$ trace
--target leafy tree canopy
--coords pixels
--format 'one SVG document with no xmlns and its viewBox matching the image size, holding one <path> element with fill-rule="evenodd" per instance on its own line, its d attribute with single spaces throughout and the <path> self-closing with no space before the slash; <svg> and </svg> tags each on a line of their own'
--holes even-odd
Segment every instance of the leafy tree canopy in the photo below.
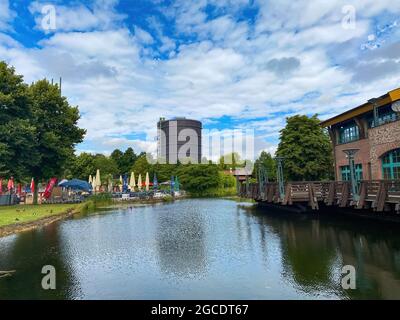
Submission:
<svg viewBox="0 0 400 320">
<path fill-rule="evenodd" d="M 262 168 L 266 172 L 269 181 L 276 181 L 276 172 L 277 168 L 275 160 L 270 153 L 266 152 L 267 151 L 262 151 L 258 159 L 256 160 L 255 165 L 255 175 L 258 177 L 259 168 Z"/>
<path fill-rule="evenodd" d="M 331 179 L 333 174 L 333 162 L 332 147 L 327 133 L 319 125 L 320 121 L 316 115 L 310 117 L 303 115 L 297 115 L 292 117 L 288 117 L 286 127 L 280 131 L 280 141 L 277 152 L 277 156 L 284 157 L 283 167 L 285 176 L 288 180 L 295 181 L 309 180 L 310 181 Z"/>
</svg>

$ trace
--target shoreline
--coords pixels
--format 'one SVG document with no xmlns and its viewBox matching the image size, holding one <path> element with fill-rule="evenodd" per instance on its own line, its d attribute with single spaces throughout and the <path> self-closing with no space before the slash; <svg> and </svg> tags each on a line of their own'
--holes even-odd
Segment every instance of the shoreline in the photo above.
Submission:
<svg viewBox="0 0 400 320">
<path fill-rule="evenodd" d="M 75 214 L 80 212 L 75 209 L 70 209 L 65 212 L 41 218 L 37 220 L 27 222 L 19 223 L 12 224 L 0 227 L 0 238 L 32 230 L 49 225 L 57 221 L 71 217 Z"/>
<path fill-rule="evenodd" d="M 92 201 L 87 201 L 79 204 L 74 208 L 69 209 L 63 212 L 37 219 L 33 221 L 16 223 L 4 226 L 0 226 L 0 238 L 32 230 L 49 225 L 58 221 L 66 219 L 71 217 L 77 214 L 90 210 L 90 211 L 102 208 L 106 204 L 101 203 L 97 204 Z M 139 204 L 143 204 L 170 203 L 176 200 L 184 199 L 188 197 L 181 197 L 169 200 L 159 199 L 147 199 L 129 200 L 117 201 L 113 200 L 109 205 Z"/>
<path fill-rule="evenodd" d="M 88 211 L 115 206 L 120 206 L 133 204 L 144 205 L 149 205 L 162 203 L 166 204 L 171 203 L 177 200 L 181 200 L 193 198 L 197 198 L 201 199 L 207 197 L 201 197 L 182 196 L 167 200 L 162 198 L 153 199 L 117 200 L 113 199 L 111 203 L 96 203 L 90 200 L 77 205 L 76 207 L 63 212 L 37 219 L 33 221 L 16 223 L 4 226 L 0 226 L 0 238 L 6 237 L 11 235 L 29 231 L 49 225 L 58 221 L 66 219 L 78 214 Z M 217 198 L 237 201 L 241 199 L 236 196 L 224 196 L 222 197 L 211 197 L 213 198 Z"/>
</svg>

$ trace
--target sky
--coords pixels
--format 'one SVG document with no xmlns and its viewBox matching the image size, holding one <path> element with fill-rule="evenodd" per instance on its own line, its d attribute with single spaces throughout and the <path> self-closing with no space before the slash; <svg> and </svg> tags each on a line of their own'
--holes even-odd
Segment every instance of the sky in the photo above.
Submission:
<svg viewBox="0 0 400 320">
<path fill-rule="evenodd" d="M 156 121 L 161 117 L 170 118 L 180 116 L 201 120 L 205 129 L 215 130 L 248 129 L 255 131 L 255 151 L 275 152 L 286 117 L 298 114 L 312 115 L 317 113 L 322 121 L 400 86 L 400 1 L 386 0 L 248 0 L 96 0 L 90 1 L 58 0 L 50 1 L 0 0 L 0 59 L 14 66 L 27 83 L 41 79 L 63 79 L 63 93 L 72 105 L 78 105 L 81 113 L 80 126 L 88 130 L 83 143 L 77 145 L 77 152 L 109 153 L 116 148 L 124 150 L 131 146 L 136 151 L 155 152 Z"/>
</svg>

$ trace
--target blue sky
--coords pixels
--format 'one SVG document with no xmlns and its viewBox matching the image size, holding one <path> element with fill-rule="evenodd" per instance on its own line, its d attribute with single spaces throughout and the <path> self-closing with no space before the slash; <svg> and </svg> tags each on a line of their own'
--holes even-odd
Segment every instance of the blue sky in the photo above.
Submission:
<svg viewBox="0 0 400 320">
<path fill-rule="evenodd" d="M 0 58 L 15 66 L 18 72 L 29 82 L 44 78 L 63 78 L 63 93 L 72 104 L 79 106 L 82 116 L 79 124 L 88 130 L 85 141 L 76 147 L 79 152 L 83 151 L 108 153 L 115 148 L 124 149 L 131 146 L 138 151 L 155 151 L 156 123 L 159 117 L 184 116 L 202 120 L 206 129 L 226 130 L 238 128 L 256 130 L 256 152 L 263 150 L 274 152 L 278 143 L 279 131 L 285 124 L 285 117 L 297 114 L 320 114 L 321 119 L 327 118 L 400 86 L 399 72 L 400 68 L 400 1 L 346 0 L 327 1 L 285 0 L 201 0 L 197 1 L 179 0 L 94 0 L 90 1 L 60 0 L 48 1 L 0 0 Z M 43 30 L 43 22 L 48 11 L 42 9 L 51 4 L 55 10 L 55 30 Z"/>
</svg>

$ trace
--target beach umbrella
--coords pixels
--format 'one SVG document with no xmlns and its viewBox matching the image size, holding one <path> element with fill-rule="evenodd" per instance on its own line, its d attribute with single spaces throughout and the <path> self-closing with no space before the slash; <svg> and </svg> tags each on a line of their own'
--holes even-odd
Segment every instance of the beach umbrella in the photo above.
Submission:
<svg viewBox="0 0 400 320">
<path fill-rule="evenodd" d="M 150 173 L 146 172 L 146 179 L 145 181 L 146 191 L 149 191 L 149 187 L 150 183 L 149 178 L 149 174 Z"/>
<path fill-rule="evenodd" d="M 59 186 L 70 189 L 75 190 L 87 191 L 87 192 L 91 190 L 92 186 L 87 182 L 82 180 L 75 179 L 71 179 L 73 180 L 62 182 L 59 185 Z"/>
<path fill-rule="evenodd" d="M 135 177 L 135 176 L 134 172 L 131 172 L 130 183 L 129 185 L 131 190 L 134 191 L 136 186 Z"/>
<path fill-rule="evenodd" d="M 95 191 L 97 186 L 96 183 L 96 179 L 94 175 L 92 179 L 92 185 L 91 183 L 93 191 Z"/>
<path fill-rule="evenodd" d="M 35 185 L 34 178 L 32 178 L 30 186 L 31 192 L 34 193 L 35 189 Z"/>
<path fill-rule="evenodd" d="M 122 177 L 120 174 L 119 179 L 119 186 L 118 187 L 119 191 L 123 192 L 122 191 L 122 186 L 124 182 L 122 179 Z"/>
<path fill-rule="evenodd" d="M 96 176 L 96 187 L 100 189 L 101 185 L 101 182 L 100 171 L 101 170 L 97 169 Z"/>
<path fill-rule="evenodd" d="M 88 183 L 91 184 L 93 183 L 92 175 L 89 175 Z"/>
<path fill-rule="evenodd" d="M 138 181 L 138 189 L 141 190 L 142 188 L 142 181 L 141 174 L 139 174 Z"/>
<path fill-rule="evenodd" d="M 113 183 L 112 178 L 109 177 L 108 182 L 108 190 L 109 192 L 113 192 Z"/>
<path fill-rule="evenodd" d="M 154 173 L 153 184 L 154 189 L 157 189 L 158 187 L 158 182 L 157 178 L 156 173 Z"/>
</svg>

